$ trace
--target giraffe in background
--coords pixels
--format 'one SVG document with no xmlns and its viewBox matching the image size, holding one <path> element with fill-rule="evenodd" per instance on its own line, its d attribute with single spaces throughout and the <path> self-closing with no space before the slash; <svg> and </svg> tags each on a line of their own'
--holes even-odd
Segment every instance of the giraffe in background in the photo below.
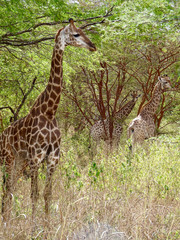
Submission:
<svg viewBox="0 0 180 240">
<path fill-rule="evenodd" d="M 161 94 L 171 88 L 169 76 L 165 75 L 161 77 L 159 75 L 158 80 L 158 81 L 154 88 L 151 99 L 142 107 L 139 114 L 130 124 L 128 128 L 128 138 L 132 137 L 132 146 L 134 146 L 138 144 L 143 144 L 144 140 L 149 138 L 155 136 L 155 130 L 154 115 L 157 110 L 158 107 L 161 99 Z"/>
<path fill-rule="evenodd" d="M 122 134 L 123 129 L 122 125 L 124 121 L 131 112 L 135 105 L 140 95 L 138 95 L 137 91 L 132 93 L 132 100 L 131 100 L 124 105 L 120 110 L 115 113 L 113 120 L 112 138 L 113 142 L 114 142 L 117 144 L 119 143 L 121 134 Z M 98 143 L 101 141 L 99 140 L 109 141 L 110 139 L 110 120 L 108 117 L 107 119 L 98 121 L 92 126 L 91 131 L 91 136 L 94 141 Z"/>
<path fill-rule="evenodd" d="M 52 176 L 59 159 L 61 134 L 56 121 L 55 116 L 58 106 L 62 89 L 63 71 L 62 62 L 63 64 L 63 54 L 64 50 L 67 45 L 73 45 L 71 46 L 86 48 L 91 51 L 95 51 L 96 47 L 83 32 L 83 31 L 75 26 L 73 19 L 70 19 L 68 25 L 58 31 L 55 40 L 55 44 L 52 57 L 49 81 L 44 91 L 39 96 L 35 102 L 28 115 L 9 126 L 0 136 L 0 164 L 4 166 L 3 175 L 3 184 L 2 211 L 3 221 L 7 223 L 10 218 L 10 214 L 12 202 L 12 195 L 15 181 L 19 178 L 23 171 L 29 166 L 31 175 L 31 188 L 32 210 L 32 220 L 34 220 L 36 209 L 36 205 L 38 197 L 38 170 L 42 162 L 46 159 L 47 165 L 46 181 L 44 190 L 45 210 L 46 219 L 48 222 L 49 214 L 49 208 L 52 192 Z"/>
</svg>

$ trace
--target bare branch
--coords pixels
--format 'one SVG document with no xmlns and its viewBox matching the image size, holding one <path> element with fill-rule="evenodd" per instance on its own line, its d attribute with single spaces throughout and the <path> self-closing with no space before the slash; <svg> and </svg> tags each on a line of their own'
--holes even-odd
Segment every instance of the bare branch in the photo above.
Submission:
<svg viewBox="0 0 180 240">
<path fill-rule="evenodd" d="M 23 94 L 23 98 L 14 115 L 14 121 L 16 121 L 18 117 L 18 115 L 28 96 L 30 94 L 34 87 L 35 83 L 37 79 L 37 77 L 35 76 L 31 84 L 31 86 L 25 94 Z"/>
<path fill-rule="evenodd" d="M 100 24 L 101 24 L 105 23 L 105 19 L 102 20 L 102 21 L 90 23 L 85 25 L 81 27 L 80 28 L 80 29 L 84 29 L 89 26 Z"/>
<path fill-rule="evenodd" d="M 15 122 L 18 118 L 18 115 L 27 98 L 29 94 L 30 94 L 33 89 L 35 85 L 35 83 L 37 79 L 37 77 L 35 76 L 31 84 L 31 86 L 25 94 L 24 94 L 23 90 L 19 87 L 23 95 L 22 101 L 21 102 L 16 111 L 14 111 L 12 107 L 8 106 L 4 107 L 0 107 L 0 110 L 7 109 L 8 109 L 12 112 L 13 116 L 13 117 L 10 118 L 13 119 Z"/>
<path fill-rule="evenodd" d="M 0 40 L 0 44 L 5 45 L 13 46 L 17 47 L 24 46 L 32 45 L 42 42 L 49 40 L 55 39 L 54 38 L 54 36 L 48 36 L 50 37 L 45 37 L 35 40 L 29 40 L 31 41 L 23 40 L 20 41 L 8 39 L 2 40 Z"/>
<path fill-rule="evenodd" d="M 6 106 L 4 107 L 0 107 L 0 110 L 7 109 L 9 109 L 13 114 L 14 116 L 14 111 L 10 106 Z"/>
</svg>

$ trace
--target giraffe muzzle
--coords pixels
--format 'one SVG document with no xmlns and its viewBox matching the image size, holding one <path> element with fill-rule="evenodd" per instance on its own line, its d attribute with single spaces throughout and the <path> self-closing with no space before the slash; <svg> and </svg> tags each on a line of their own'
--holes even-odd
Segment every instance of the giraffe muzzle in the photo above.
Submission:
<svg viewBox="0 0 180 240">
<path fill-rule="evenodd" d="M 89 50 L 92 51 L 96 51 L 97 50 L 95 44 L 90 44 Z"/>
</svg>

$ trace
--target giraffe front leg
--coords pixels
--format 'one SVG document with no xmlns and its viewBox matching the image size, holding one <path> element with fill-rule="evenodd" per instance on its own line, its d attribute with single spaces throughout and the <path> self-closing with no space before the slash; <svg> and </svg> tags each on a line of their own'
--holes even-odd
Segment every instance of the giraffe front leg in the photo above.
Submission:
<svg viewBox="0 0 180 240">
<path fill-rule="evenodd" d="M 52 177 L 59 159 L 59 153 L 58 156 L 54 157 L 56 156 L 49 156 L 49 158 L 47 160 L 47 167 L 46 180 L 44 192 L 45 209 L 45 217 L 47 224 L 49 220 L 49 209 L 51 201 L 52 195 Z"/>
</svg>

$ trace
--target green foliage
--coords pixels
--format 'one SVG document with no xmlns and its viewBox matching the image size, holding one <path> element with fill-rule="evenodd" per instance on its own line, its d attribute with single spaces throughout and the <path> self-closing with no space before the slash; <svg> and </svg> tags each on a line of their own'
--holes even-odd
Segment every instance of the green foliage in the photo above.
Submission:
<svg viewBox="0 0 180 240">
<path fill-rule="evenodd" d="M 68 19 L 68 11 L 70 12 L 74 10 L 71 5 L 67 4 L 67 1 L 62 0 L 54 1 L 56 0 L 51 0 L 47 2 L 46 0 L 42 1 L 38 1 L 30 0 L 26 1 L 18 0 L 19 1 L 10 0 L 12 1 L 4 0 L 2 1 L 1 2 L 1 8 L 0 15 L 1 23 L 0 25 L 3 26 L 2 32 L 6 33 L 7 31 L 13 33 L 15 33 L 22 30 L 22 26 L 25 29 L 31 28 L 36 24 L 40 23 L 42 18 L 46 19 L 49 18 L 55 21 L 59 20 Z"/>
<path fill-rule="evenodd" d="M 68 188 L 73 185 L 75 185 L 79 190 L 83 185 L 83 184 L 81 180 L 79 182 L 79 180 L 81 176 L 80 170 L 78 165 L 77 167 L 77 164 L 75 160 L 75 155 L 73 154 L 72 147 L 67 153 L 65 159 L 66 157 L 66 161 L 61 168 L 62 173 L 66 178 L 66 182 L 65 187 Z"/>
<path fill-rule="evenodd" d="M 178 186 L 180 183 L 180 177 L 179 172 L 180 166 L 178 162 L 179 157 L 180 157 L 178 149 L 179 144 L 178 142 L 178 138 L 158 138 L 154 143 L 150 143 L 148 147 L 148 151 L 140 149 L 135 154 L 131 156 L 131 160 L 129 162 L 129 154 L 123 147 L 120 154 L 113 157 L 109 159 L 107 163 L 107 167 L 105 175 L 107 176 L 107 182 L 112 184 L 108 187 L 115 186 L 119 183 L 118 182 L 122 184 L 122 189 L 126 186 L 126 193 L 132 194 L 134 192 L 139 192 L 139 194 L 148 195 L 154 196 L 162 198 L 169 197 L 175 199 L 178 195 Z M 111 176 L 112 171 L 114 172 L 113 176 L 115 175 L 119 177 L 113 179 Z"/>
<path fill-rule="evenodd" d="M 19 216 L 21 210 L 20 201 L 18 197 L 19 196 L 14 195 L 13 203 L 14 211 L 16 215 L 16 217 Z M 22 199 L 22 195 L 20 198 Z"/>
<path fill-rule="evenodd" d="M 135 51 L 135 49 L 139 49 L 149 47 L 152 45 L 156 45 L 163 42 L 165 44 L 170 41 L 177 41 L 178 31 L 178 20 L 179 10 L 178 5 L 172 1 L 160 0 L 151 1 L 147 0 L 142 2 L 137 0 L 135 1 L 126 1 L 120 5 L 117 5 L 114 10 L 114 16 L 113 14 L 114 21 L 110 21 L 105 25 L 101 26 L 102 46 L 107 50 L 109 56 L 117 57 L 117 60 L 119 56 L 123 50 L 122 54 L 126 54 L 123 49 L 129 48 Z M 119 54 L 117 54 L 117 49 L 119 49 Z M 110 50 L 112 54 L 109 54 Z M 116 51 L 116 53 L 112 53 Z"/>
<path fill-rule="evenodd" d="M 101 173 L 102 175 L 103 171 L 103 166 L 100 165 L 99 167 L 98 164 L 96 162 L 92 162 L 92 163 L 89 169 L 88 174 L 91 180 L 91 184 L 95 183 L 99 181 L 98 179 L 99 179 Z"/>
<path fill-rule="evenodd" d="M 162 136 L 157 139 L 155 138 L 145 143 L 145 149 L 139 148 L 133 155 L 129 149 L 128 144 L 119 148 L 118 153 L 110 154 L 108 158 L 100 149 L 93 161 L 88 163 L 84 164 L 77 159 L 76 151 L 78 143 L 81 145 L 77 138 L 76 146 L 72 152 L 72 148 L 68 151 L 65 158 L 66 162 L 63 166 L 69 187 L 75 184 L 78 188 L 79 181 L 86 189 L 86 181 L 97 188 L 104 189 L 108 188 L 112 195 L 117 193 L 120 194 L 125 192 L 127 196 L 136 193 L 146 196 L 151 196 L 152 198 L 156 198 L 165 199 L 163 198 L 178 200 L 178 196 L 180 180 L 179 169 L 180 171 L 180 165 L 178 159 L 180 158 L 179 147 L 179 137 Z"/>
<path fill-rule="evenodd" d="M 0 25 L 1 26 L 0 35 L 8 33 L 13 33 L 15 34 L 23 30 L 31 29 L 38 25 L 42 23 L 42 20 L 45 20 L 45 22 L 52 21 L 68 21 L 69 17 L 76 18 L 85 18 L 96 16 L 102 13 L 105 9 L 106 4 L 100 7 L 97 4 L 95 9 L 90 7 L 79 4 L 75 1 L 70 3 L 66 0 L 52 0 L 48 1 L 44 0 L 43 1 L 35 0 L 30 0 L 26 1 L 20 0 L 15 1 L 13 0 L 1 0 L 0 20 L 1 18 Z M 37 30 L 35 27 L 34 31 L 30 32 L 31 37 L 37 34 Z M 26 38 L 30 34 L 25 33 L 24 37 Z"/>
<path fill-rule="evenodd" d="M 29 0 L 31 1 L 12 1 L 1 0 L 0 19 L 0 40 L 6 40 L 10 44 L 27 43 L 49 37 L 52 39 L 56 32 L 61 26 L 55 26 L 59 23 L 67 21 L 70 16 L 76 20 L 87 19 L 90 24 L 94 21 L 101 22 L 105 13 L 111 10 L 109 17 L 105 18 L 105 22 L 89 26 L 87 34 L 93 42 L 95 42 L 98 50 L 91 54 L 87 50 L 68 47 L 65 52 L 64 59 L 64 80 L 67 88 L 75 78 L 81 66 L 85 67 L 87 70 L 96 71 L 100 68 L 99 62 L 108 61 L 116 66 L 119 61 L 123 59 L 123 64 L 126 64 L 129 74 L 134 74 L 141 65 L 141 68 L 138 73 L 144 83 L 147 79 L 147 72 L 151 62 L 144 61 L 143 55 L 147 49 L 152 56 L 157 55 L 151 59 L 154 71 L 158 63 L 157 58 L 166 56 L 174 50 L 178 36 L 178 22 L 179 10 L 177 2 L 165 0 L 145 1 L 114 1 L 107 0 L 102 2 L 96 1 L 88 1 L 70 2 L 65 0 L 39 1 Z M 0 107 L 9 106 L 16 110 L 23 96 L 22 89 L 25 93 L 33 78 L 37 75 L 37 84 L 30 96 L 29 96 L 18 117 L 24 116 L 29 110 L 37 96 L 43 89 L 48 80 L 53 44 L 53 40 L 49 42 L 36 43 L 36 45 L 28 45 L 25 47 L 14 47 L 10 45 L 2 44 L 0 66 L 1 70 L 0 89 L 1 102 Z M 174 79 L 178 79 L 179 64 L 175 62 L 174 67 L 169 66 L 168 71 Z M 5 126 L 9 125 L 9 120 L 12 114 L 7 108 L 3 112 L 3 121 Z M 64 111 L 70 101 L 64 98 L 61 102 L 61 109 Z M 129 86 L 137 85 L 133 78 L 129 82 Z M 83 25 L 83 21 L 75 23 L 78 26 Z M 69 112 L 75 110 L 69 106 Z M 98 19 L 90 19 L 98 16 Z M 173 56 L 168 58 L 173 60 Z M 157 47 L 161 48 L 160 52 Z"/>
<path fill-rule="evenodd" d="M 0 90 L 1 102 L 0 107 L 5 107 L 10 106 L 15 112 L 23 98 L 25 93 L 27 92 L 31 85 L 34 78 L 37 77 L 37 81 L 33 90 L 25 103 L 22 108 L 20 113 L 19 118 L 25 116 L 29 110 L 40 91 L 42 83 L 47 82 L 48 77 L 50 69 L 50 61 L 46 60 L 47 56 L 43 52 L 43 48 L 39 53 L 39 58 L 35 49 L 30 49 L 24 52 L 23 50 L 11 48 L 13 49 L 9 50 L 11 49 L 4 50 L 1 56 L 0 65 L 3 66 L 1 73 L 0 86 Z M 9 120 L 12 115 L 8 108 L 3 111 L 3 116 L 6 116 L 4 123 L 5 126 L 9 125 Z M 51 53 L 48 58 L 51 59 Z"/>
</svg>

